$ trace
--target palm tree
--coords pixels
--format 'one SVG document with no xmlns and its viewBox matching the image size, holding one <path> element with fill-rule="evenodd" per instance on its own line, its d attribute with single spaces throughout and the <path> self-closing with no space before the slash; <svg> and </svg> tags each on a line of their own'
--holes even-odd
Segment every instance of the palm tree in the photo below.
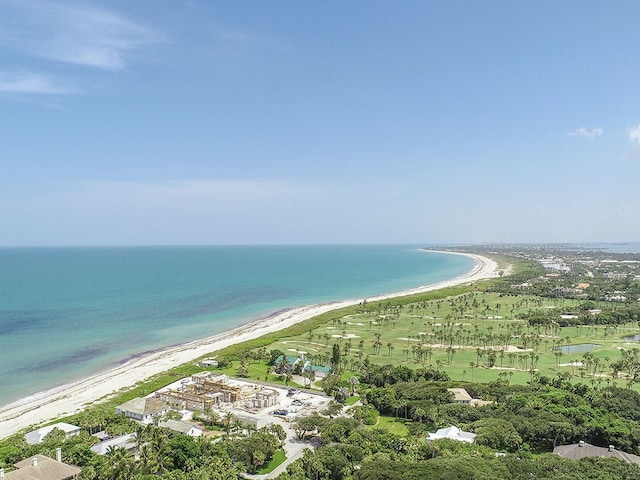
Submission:
<svg viewBox="0 0 640 480">
<path fill-rule="evenodd" d="M 349 383 L 351 388 L 351 395 L 353 395 L 355 391 L 355 387 L 359 384 L 359 380 L 357 377 L 353 376 L 351 376 L 348 380 Z"/>
<path fill-rule="evenodd" d="M 225 428 L 226 434 L 229 435 L 233 422 L 235 419 L 235 414 L 234 416 L 230 411 L 226 412 L 222 419 L 223 424 Z"/>
</svg>

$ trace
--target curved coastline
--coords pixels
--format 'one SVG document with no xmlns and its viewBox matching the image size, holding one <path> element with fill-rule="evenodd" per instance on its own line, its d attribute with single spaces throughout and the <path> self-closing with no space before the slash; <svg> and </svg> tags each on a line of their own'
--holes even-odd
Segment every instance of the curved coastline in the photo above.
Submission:
<svg viewBox="0 0 640 480">
<path fill-rule="evenodd" d="M 75 382 L 35 394 L 12 403 L 0 409 L 0 440 L 28 426 L 80 411 L 90 403 L 178 365 L 192 361 L 213 351 L 283 329 L 331 310 L 358 304 L 362 299 L 352 299 L 281 310 L 266 317 L 216 335 L 155 351 L 139 357 L 135 357 L 112 369 Z M 434 250 L 427 250 L 433 252 L 462 255 L 472 258 L 476 264 L 469 272 L 451 280 L 418 287 L 394 293 L 367 298 L 368 301 L 385 300 L 396 297 L 420 293 L 495 277 L 497 270 L 496 262 L 480 255 Z"/>
</svg>

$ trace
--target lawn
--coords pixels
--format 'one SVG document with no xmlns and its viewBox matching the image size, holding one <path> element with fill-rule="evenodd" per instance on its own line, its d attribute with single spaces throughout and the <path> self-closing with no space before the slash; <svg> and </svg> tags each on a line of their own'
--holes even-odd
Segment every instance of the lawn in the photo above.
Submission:
<svg viewBox="0 0 640 480">
<path fill-rule="evenodd" d="M 407 436 L 409 432 L 408 428 L 405 423 L 407 422 L 411 423 L 410 421 L 389 416 L 385 416 L 379 415 L 377 424 L 372 426 L 367 426 L 367 428 L 374 429 L 382 429 L 399 436 Z"/>
<path fill-rule="evenodd" d="M 270 473 L 274 470 L 286 460 L 286 456 L 283 450 L 281 449 L 275 452 L 270 462 L 257 469 L 256 474 L 261 475 L 265 475 Z"/>
<path fill-rule="evenodd" d="M 571 300 L 543 298 L 524 295 L 505 296 L 471 289 L 468 293 L 437 299 L 414 302 L 398 299 L 362 307 L 357 311 L 333 319 L 306 332 L 281 338 L 269 345 L 268 349 L 278 348 L 289 355 L 299 354 L 317 365 L 329 365 L 333 345 L 337 343 L 342 351 L 342 368 L 356 372 L 363 361 L 379 364 L 404 365 L 413 368 L 432 368 L 444 371 L 455 381 L 490 382 L 501 378 L 520 385 L 530 381 L 533 375 L 556 376 L 560 374 L 569 375 L 576 381 L 604 384 L 618 383 L 621 387 L 625 382 L 620 379 L 614 380 L 608 368 L 611 363 L 621 358 L 620 349 L 626 345 L 623 336 L 638 333 L 638 325 L 634 323 L 616 326 L 532 327 L 518 317 L 528 311 L 556 309 L 563 312 L 571 312 L 577 309 L 580 302 Z M 585 356 L 584 352 L 561 353 L 558 349 L 593 343 L 595 348 Z"/>
</svg>

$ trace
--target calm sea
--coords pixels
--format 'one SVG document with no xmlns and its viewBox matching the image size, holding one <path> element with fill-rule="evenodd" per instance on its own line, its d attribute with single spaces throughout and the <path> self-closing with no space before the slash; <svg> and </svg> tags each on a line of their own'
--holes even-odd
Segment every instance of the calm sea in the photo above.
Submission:
<svg viewBox="0 0 640 480">
<path fill-rule="evenodd" d="M 0 370 L 2 374 L 0 406 L 31 394 L 76 380 L 118 364 L 135 355 L 218 333 L 286 308 L 347 299 L 358 299 L 438 282 L 462 275 L 473 267 L 473 261 L 467 257 L 422 251 L 416 246 L 227 246 L 219 247 L 7 248 L 0 248 Z"/>
</svg>

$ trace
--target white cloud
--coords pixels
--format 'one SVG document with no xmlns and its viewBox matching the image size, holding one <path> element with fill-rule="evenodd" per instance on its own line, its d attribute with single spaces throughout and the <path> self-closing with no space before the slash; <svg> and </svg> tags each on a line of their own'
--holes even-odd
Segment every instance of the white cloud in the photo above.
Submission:
<svg viewBox="0 0 640 480">
<path fill-rule="evenodd" d="M 0 71 L 0 92 L 54 95 L 68 94 L 77 92 L 77 90 L 65 85 L 58 79 L 45 75 L 30 72 L 20 73 L 12 73 Z"/>
<path fill-rule="evenodd" d="M 125 67 L 125 54 L 132 49 L 157 40 L 156 35 L 148 29 L 136 24 L 130 20 L 112 12 L 93 6 L 36 0 L 8 0 L 0 4 L 0 45 L 34 57 L 65 63 L 107 70 L 118 70 Z"/>
<path fill-rule="evenodd" d="M 568 132 L 567 136 L 574 137 L 579 137 L 594 138 L 603 135 L 603 128 L 594 128 L 590 130 L 586 128 L 582 127 L 574 130 L 575 131 Z"/>
<path fill-rule="evenodd" d="M 640 124 L 638 124 L 630 129 L 629 132 L 629 141 L 635 144 L 640 145 Z"/>
</svg>

